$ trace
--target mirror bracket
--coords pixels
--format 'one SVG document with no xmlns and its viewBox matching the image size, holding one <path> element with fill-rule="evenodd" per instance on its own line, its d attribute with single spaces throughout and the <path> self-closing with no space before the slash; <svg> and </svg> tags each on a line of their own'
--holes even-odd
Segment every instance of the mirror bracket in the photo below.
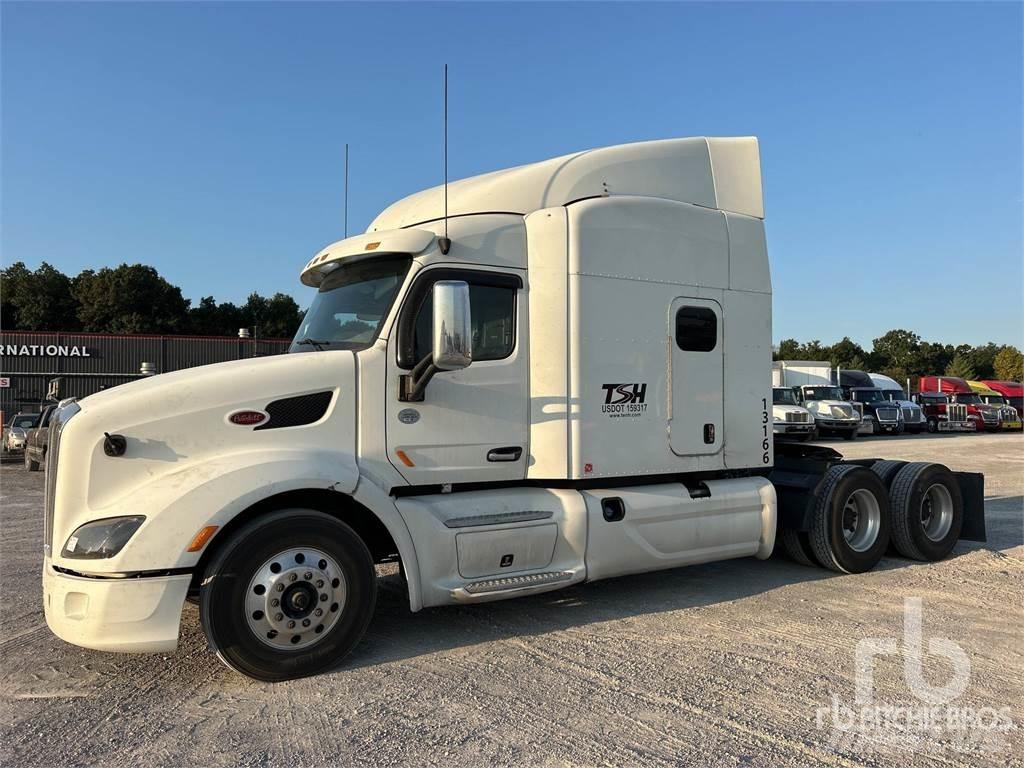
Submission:
<svg viewBox="0 0 1024 768">
<path fill-rule="evenodd" d="M 425 391 L 430 381 L 439 370 L 433 363 L 433 353 L 428 353 L 412 370 L 409 374 L 399 376 L 399 402 L 423 402 L 425 398 Z"/>
</svg>

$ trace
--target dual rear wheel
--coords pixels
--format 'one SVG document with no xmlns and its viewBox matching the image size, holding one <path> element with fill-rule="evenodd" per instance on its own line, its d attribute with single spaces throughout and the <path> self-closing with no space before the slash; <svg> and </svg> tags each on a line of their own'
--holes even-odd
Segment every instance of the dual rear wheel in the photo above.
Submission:
<svg viewBox="0 0 1024 768">
<path fill-rule="evenodd" d="M 828 470 L 820 486 L 808 532 L 782 529 L 779 537 L 785 552 L 796 562 L 806 565 L 816 565 L 840 572 L 857 573 L 869 570 L 877 564 L 891 544 L 898 554 L 911 559 L 926 561 L 940 560 L 949 554 L 959 537 L 963 516 L 963 503 L 956 477 L 946 467 L 937 464 L 879 461 L 870 468 L 849 464 L 837 465 Z"/>
</svg>

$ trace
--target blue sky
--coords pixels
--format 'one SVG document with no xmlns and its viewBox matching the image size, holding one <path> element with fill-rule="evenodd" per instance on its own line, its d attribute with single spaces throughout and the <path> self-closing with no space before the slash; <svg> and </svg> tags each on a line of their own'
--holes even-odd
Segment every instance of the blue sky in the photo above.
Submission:
<svg viewBox="0 0 1024 768">
<path fill-rule="evenodd" d="M 3 4 L 0 13 L 2 263 L 48 261 L 68 272 L 124 262 L 152 263 L 188 297 L 240 301 L 251 291 L 292 293 L 304 307 L 311 297 L 296 275 L 310 255 L 342 234 L 343 144 L 351 143 L 349 232 L 361 231 L 391 201 L 441 181 L 441 66 L 450 64 L 450 171 L 452 179 L 596 146 L 646 139 L 698 135 L 758 135 L 761 147 L 775 294 L 774 337 L 833 341 L 846 334 L 863 343 L 896 326 L 949 343 L 1021 343 L 1024 330 L 1022 255 L 1022 4 L 994 4 L 423 4 Z"/>
</svg>

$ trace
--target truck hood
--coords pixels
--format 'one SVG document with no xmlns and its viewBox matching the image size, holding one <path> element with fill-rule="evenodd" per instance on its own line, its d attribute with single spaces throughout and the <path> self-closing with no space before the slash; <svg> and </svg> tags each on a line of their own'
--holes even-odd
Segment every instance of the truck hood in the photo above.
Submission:
<svg viewBox="0 0 1024 768">
<path fill-rule="evenodd" d="M 353 353 L 341 350 L 276 356 L 214 364 L 155 376 L 106 390 L 79 402 L 81 409 L 62 430 L 59 471 L 63 491 L 64 485 L 93 510 L 99 510 L 133 493 L 142 483 L 176 475 L 182 477 L 234 455 L 275 451 L 328 452 L 355 460 L 355 362 Z M 113 457 L 104 454 L 104 433 L 123 435 L 126 441 L 125 455 Z M 233 423 L 228 417 L 241 411 L 258 412 L 270 417 L 259 423 Z"/>
<path fill-rule="evenodd" d="M 809 412 L 805 408 L 798 406 L 773 404 L 772 409 L 773 417 L 784 420 L 787 413 L 788 414 L 806 414 Z"/>
</svg>

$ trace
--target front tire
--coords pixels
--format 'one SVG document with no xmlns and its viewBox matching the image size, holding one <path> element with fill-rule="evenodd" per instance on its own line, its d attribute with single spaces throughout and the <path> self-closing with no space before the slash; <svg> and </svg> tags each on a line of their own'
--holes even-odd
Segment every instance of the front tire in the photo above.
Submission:
<svg viewBox="0 0 1024 768">
<path fill-rule="evenodd" d="M 857 573 L 868 571 L 876 565 L 885 553 L 889 540 L 889 494 L 882 481 L 873 471 L 857 465 L 843 464 L 832 467 L 827 473 L 820 488 L 808 537 L 815 559 L 825 567 L 838 572 Z"/>
<path fill-rule="evenodd" d="M 26 470 L 31 471 L 40 471 L 40 462 L 33 460 L 30 455 L 26 448 L 24 451 L 24 465 Z"/>
<path fill-rule="evenodd" d="M 345 523 L 316 510 L 287 508 L 257 519 L 240 529 L 216 555 L 205 572 L 200 594 L 200 613 L 204 634 L 222 662 L 237 672 L 258 680 L 273 682 L 316 674 L 334 666 L 361 640 L 373 615 L 377 586 L 372 556 L 359 535 Z"/>
<path fill-rule="evenodd" d="M 846 440 L 855 440 L 858 435 L 858 429 L 854 429 L 848 431 L 843 434 L 843 438 Z"/>
</svg>

